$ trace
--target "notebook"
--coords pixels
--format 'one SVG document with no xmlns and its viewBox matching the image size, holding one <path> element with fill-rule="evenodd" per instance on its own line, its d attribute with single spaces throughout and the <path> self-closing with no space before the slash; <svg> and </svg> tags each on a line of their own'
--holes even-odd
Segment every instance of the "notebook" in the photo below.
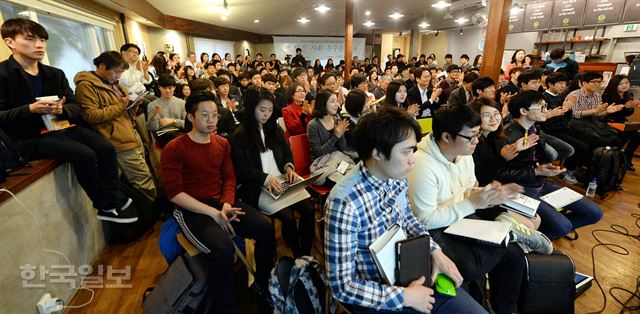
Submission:
<svg viewBox="0 0 640 314">
<path fill-rule="evenodd" d="M 55 114 L 42 114 L 41 117 L 46 127 L 47 131 L 55 131 L 65 129 L 75 125 L 70 124 L 68 120 L 63 119 L 59 118 L 59 116 Z M 60 97 L 56 96 L 46 96 L 42 97 L 35 98 L 37 100 L 58 101 Z"/>
<path fill-rule="evenodd" d="M 394 285 L 396 282 L 396 243 L 406 239 L 406 235 L 399 225 L 396 224 L 392 226 L 369 246 L 369 249 L 381 275 L 387 285 Z"/>
<path fill-rule="evenodd" d="M 400 286 L 406 287 L 413 281 L 424 275 L 425 280 L 422 286 L 431 287 L 431 271 L 430 248 L 430 237 L 427 235 L 421 235 L 404 240 L 396 242 L 396 252 L 397 268 L 396 266 L 397 281 Z"/>
<path fill-rule="evenodd" d="M 540 199 L 544 201 L 548 204 L 557 209 L 562 208 L 579 200 L 583 198 L 583 195 L 574 191 L 567 187 L 562 188 L 557 190 L 540 197 Z"/>
<path fill-rule="evenodd" d="M 453 224 L 444 230 L 445 233 L 476 240 L 482 243 L 499 246 L 506 246 L 510 240 L 509 233 L 511 229 L 511 224 L 505 222 L 489 221 L 464 218 Z"/>
<path fill-rule="evenodd" d="M 520 193 L 516 193 L 512 198 L 506 201 L 499 206 L 511 210 L 531 218 L 534 218 L 539 207 L 540 201 L 527 196 Z"/>
</svg>

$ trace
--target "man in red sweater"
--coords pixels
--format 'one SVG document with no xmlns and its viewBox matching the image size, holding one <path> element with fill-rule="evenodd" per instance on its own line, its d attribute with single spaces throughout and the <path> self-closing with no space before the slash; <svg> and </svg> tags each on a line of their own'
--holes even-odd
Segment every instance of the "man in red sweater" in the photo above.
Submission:
<svg viewBox="0 0 640 314">
<path fill-rule="evenodd" d="M 266 292 L 269 275 L 274 265 L 275 245 L 274 229 L 268 220 L 254 209 L 244 203 L 235 200 L 236 179 L 232 162 L 230 145 L 226 139 L 214 134 L 219 116 L 213 95 L 208 91 L 194 93 L 187 98 L 185 106 L 188 120 L 193 124 L 192 130 L 168 143 L 162 154 L 162 164 L 163 182 L 169 199 L 177 205 L 174 214 L 188 240 L 206 255 L 209 268 L 209 288 L 207 302 L 211 302 L 214 313 L 235 313 L 235 295 L 233 285 L 233 264 L 234 250 L 232 241 L 225 231 L 228 223 L 241 236 L 256 240 L 255 253 L 257 270 L 256 283 L 261 290 Z"/>
</svg>

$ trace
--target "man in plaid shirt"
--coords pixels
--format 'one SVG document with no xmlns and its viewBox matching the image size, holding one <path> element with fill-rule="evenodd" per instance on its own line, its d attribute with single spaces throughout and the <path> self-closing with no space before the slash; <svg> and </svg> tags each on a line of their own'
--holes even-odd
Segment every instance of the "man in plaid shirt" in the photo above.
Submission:
<svg viewBox="0 0 640 314">
<path fill-rule="evenodd" d="M 358 154 L 362 162 L 338 184 L 333 188 L 326 203 L 327 227 L 325 232 L 326 266 L 332 294 L 337 300 L 354 306 L 357 313 L 487 313 L 463 289 L 457 289 L 457 296 L 453 298 L 436 293 L 430 288 L 423 286 L 424 277 L 415 280 L 407 287 L 385 285 L 369 250 L 369 245 L 395 224 L 399 225 L 408 237 L 427 234 L 427 230 L 413 216 L 408 200 L 408 186 L 406 177 L 414 161 L 414 152 L 421 137 L 421 130 L 415 119 L 397 108 L 386 108 L 376 113 L 372 113 L 362 118 L 355 132 Z M 431 242 L 432 279 L 441 272 L 452 279 L 457 288 L 462 284 L 463 279 L 454 263 L 446 257 L 436 242 Z"/>
</svg>

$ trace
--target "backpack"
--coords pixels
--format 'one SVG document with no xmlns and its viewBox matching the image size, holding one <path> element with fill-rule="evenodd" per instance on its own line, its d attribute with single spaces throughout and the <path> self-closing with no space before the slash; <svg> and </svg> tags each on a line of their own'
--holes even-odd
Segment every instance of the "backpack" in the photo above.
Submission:
<svg viewBox="0 0 640 314">
<path fill-rule="evenodd" d="M 0 128 L 0 182 L 4 182 L 11 173 L 13 168 L 17 166 L 24 166 L 28 164 L 24 159 L 19 152 L 17 148 L 9 136 Z"/>
<path fill-rule="evenodd" d="M 572 259 L 558 251 L 554 251 L 551 255 L 547 255 L 532 253 L 525 254 L 526 267 L 518 301 L 518 312 L 524 314 L 531 314 L 574 313 L 574 302 L 576 295 L 576 285 L 574 281 L 575 271 L 575 265 Z"/>
<path fill-rule="evenodd" d="M 182 230 L 175 217 L 171 216 L 163 223 L 159 240 L 160 251 L 169 265 L 173 263 L 173 261 L 185 251 L 178 241 L 176 235 Z"/>
<path fill-rule="evenodd" d="M 334 313 L 336 309 L 335 301 L 330 296 L 327 281 L 322 268 L 316 259 L 310 256 L 303 256 L 297 259 L 287 256 L 282 256 L 277 262 L 271 273 L 269 284 L 269 291 L 274 308 L 274 314 L 279 314 L 284 313 L 288 314 L 309 313 L 321 314 L 327 312 Z"/>
<path fill-rule="evenodd" d="M 593 178 L 596 178 L 598 184 L 596 192 L 603 199 L 609 191 L 616 191 L 621 189 L 620 185 L 627 171 L 626 164 L 626 157 L 620 148 L 606 146 L 608 147 L 599 147 L 594 150 L 590 169 L 586 184 Z"/>
</svg>

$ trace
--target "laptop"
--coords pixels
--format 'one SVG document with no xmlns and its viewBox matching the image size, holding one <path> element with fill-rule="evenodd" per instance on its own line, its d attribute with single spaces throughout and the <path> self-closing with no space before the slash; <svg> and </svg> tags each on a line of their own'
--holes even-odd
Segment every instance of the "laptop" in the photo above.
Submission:
<svg viewBox="0 0 640 314">
<path fill-rule="evenodd" d="M 270 192 L 268 188 L 262 187 L 265 192 L 275 200 L 277 200 L 286 194 L 293 193 L 298 190 L 302 188 L 303 189 L 309 185 L 314 183 L 322 174 L 322 172 L 318 172 L 309 176 L 308 178 L 298 181 L 290 185 L 286 180 L 284 174 L 278 177 L 281 184 L 281 192 Z"/>
</svg>

